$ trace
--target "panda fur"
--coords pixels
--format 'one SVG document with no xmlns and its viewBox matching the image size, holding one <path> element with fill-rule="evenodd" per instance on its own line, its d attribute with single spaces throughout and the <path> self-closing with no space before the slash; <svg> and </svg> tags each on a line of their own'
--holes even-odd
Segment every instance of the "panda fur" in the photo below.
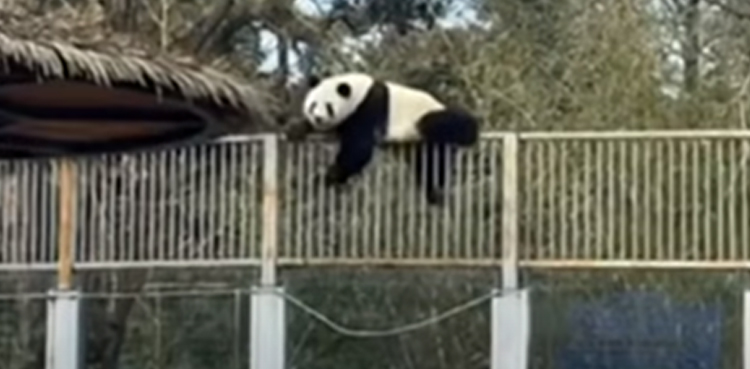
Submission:
<svg viewBox="0 0 750 369">
<path fill-rule="evenodd" d="M 363 73 L 344 73 L 321 79 L 313 77 L 308 81 L 309 87 L 303 103 L 303 113 L 305 117 L 306 131 L 334 131 L 338 135 L 339 149 L 334 162 L 329 168 L 325 177 L 326 186 L 342 185 L 352 176 L 360 173 L 371 160 L 376 146 L 381 143 L 391 144 L 419 143 L 421 147 L 413 164 L 418 184 L 425 188 L 427 199 L 430 204 L 438 204 L 442 202 L 448 175 L 453 163 L 456 148 L 472 146 L 478 142 L 479 124 L 477 119 L 462 109 L 447 106 L 432 95 L 424 91 L 393 82 L 380 80 Z"/>
</svg>

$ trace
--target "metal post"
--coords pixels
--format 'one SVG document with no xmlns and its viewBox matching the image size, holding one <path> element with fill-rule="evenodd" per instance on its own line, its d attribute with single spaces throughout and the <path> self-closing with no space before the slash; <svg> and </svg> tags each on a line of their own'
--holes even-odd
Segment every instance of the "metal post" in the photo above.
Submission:
<svg viewBox="0 0 750 369">
<path fill-rule="evenodd" d="M 519 141 L 517 134 L 506 134 L 503 139 L 503 184 L 502 245 L 503 249 L 502 278 L 503 286 L 505 290 L 513 290 L 518 288 L 518 188 L 519 184 L 518 169 Z"/>
<path fill-rule="evenodd" d="M 278 193 L 278 153 L 279 147 L 277 135 L 267 135 L 264 140 L 263 189 L 263 225 L 260 286 L 253 289 L 251 294 L 250 345 L 250 369 L 285 369 L 286 337 L 285 299 L 283 297 L 283 288 L 277 285 L 278 233 L 278 218 L 279 214 Z"/>
<path fill-rule="evenodd" d="M 49 292 L 49 300 L 47 305 L 46 360 L 45 369 L 82 369 L 83 348 L 80 322 L 81 297 L 78 291 L 53 291 Z"/>
<path fill-rule="evenodd" d="M 278 137 L 275 135 L 267 135 L 264 140 L 263 183 L 263 201 L 262 236 L 261 277 L 261 285 L 266 286 L 275 286 L 277 274 L 276 268 L 278 253 L 278 213 L 279 209 L 278 192 Z"/>
<path fill-rule="evenodd" d="M 528 351 L 530 339 L 530 319 L 529 290 L 517 290 L 500 294 L 499 292 L 493 299 L 491 310 L 491 369 L 528 369 Z"/>
</svg>

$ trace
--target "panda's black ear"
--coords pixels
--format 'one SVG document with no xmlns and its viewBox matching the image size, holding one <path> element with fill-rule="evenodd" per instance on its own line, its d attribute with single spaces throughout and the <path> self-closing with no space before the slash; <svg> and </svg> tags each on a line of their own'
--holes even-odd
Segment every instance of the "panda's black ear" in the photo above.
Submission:
<svg viewBox="0 0 750 369">
<path fill-rule="evenodd" d="M 309 88 L 313 88 L 317 86 L 320 83 L 321 79 L 318 75 L 309 75 L 307 78 L 307 87 Z"/>
</svg>

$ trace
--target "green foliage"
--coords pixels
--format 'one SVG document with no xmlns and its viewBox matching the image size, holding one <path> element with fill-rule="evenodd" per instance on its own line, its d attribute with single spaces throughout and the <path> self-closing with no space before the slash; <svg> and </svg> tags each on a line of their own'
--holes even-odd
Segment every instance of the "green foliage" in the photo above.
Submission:
<svg viewBox="0 0 750 369">
<path fill-rule="evenodd" d="M 377 0 L 333 0 L 331 6 L 331 10 L 325 17 L 332 21 L 340 21 L 345 23 L 354 36 L 360 36 L 368 32 L 375 26 L 393 26 L 399 34 L 404 35 L 412 29 L 415 22 L 422 21 L 429 27 L 434 26 L 436 20 L 445 16 L 446 12 L 453 0 L 405 0 L 399 1 Z"/>
</svg>

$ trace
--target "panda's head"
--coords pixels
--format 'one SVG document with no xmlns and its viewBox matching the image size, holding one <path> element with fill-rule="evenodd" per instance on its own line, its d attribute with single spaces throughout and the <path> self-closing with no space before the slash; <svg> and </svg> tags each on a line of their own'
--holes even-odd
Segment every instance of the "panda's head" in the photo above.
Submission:
<svg viewBox="0 0 750 369">
<path fill-rule="evenodd" d="M 325 78 L 311 77 L 308 81 L 308 88 L 303 105 L 303 114 L 310 125 L 317 130 L 325 130 L 334 128 L 354 113 L 367 96 L 370 89 L 375 82 L 374 77 L 360 73 L 347 73 L 335 75 Z"/>
</svg>

